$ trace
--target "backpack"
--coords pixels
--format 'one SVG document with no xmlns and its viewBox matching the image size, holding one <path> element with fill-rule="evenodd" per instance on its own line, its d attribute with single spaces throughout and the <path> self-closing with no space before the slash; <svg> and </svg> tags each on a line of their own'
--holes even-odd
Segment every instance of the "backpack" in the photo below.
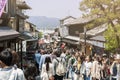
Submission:
<svg viewBox="0 0 120 80">
<path fill-rule="evenodd" d="M 71 64 L 73 65 L 75 63 L 75 59 L 73 59 L 75 58 L 71 59 Z"/>
<path fill-rule="evenodd" d="M 71 66 L 73 73 L 75 71 L 75 67 L 72 65 L 75 63 L 75 59 L 73 59 L 75 58 L 71 59 Z"/>
<path fill-rule="evenodd" d="M 116 76 L 117 74 L 117 67 L 115 63 L 112 69 L 112 73 L 113 72 L 112 76 Z"/>
<path fill-rule="evenodd" d="M 59 76 L 64 76 L 66 71 L 62 60 L 61 58 L 60 62 L 56 57 L 56 59 L 58 62 L 58 64 L 56 68 L 56 74 Z"/>
</svg>

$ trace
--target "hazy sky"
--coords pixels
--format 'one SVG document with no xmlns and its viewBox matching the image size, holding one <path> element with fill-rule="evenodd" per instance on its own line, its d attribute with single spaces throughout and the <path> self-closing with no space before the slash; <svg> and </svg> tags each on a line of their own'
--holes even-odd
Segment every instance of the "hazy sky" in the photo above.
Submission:
<svg viewBox="0 0 120 80">
<path fill-rule="evenodd" d="M 79 4 L 81 0 L 26 0 L 28 5 L 32 7 L 32 10 L 25 11 L 27 12 L 25 13 L 31 16 L 42 16 L 53 17 L 62 18 L 70 15 L 75 17 L 79 17 L 81 14 L 80 10 L 79 9 Z"/>
</svg>

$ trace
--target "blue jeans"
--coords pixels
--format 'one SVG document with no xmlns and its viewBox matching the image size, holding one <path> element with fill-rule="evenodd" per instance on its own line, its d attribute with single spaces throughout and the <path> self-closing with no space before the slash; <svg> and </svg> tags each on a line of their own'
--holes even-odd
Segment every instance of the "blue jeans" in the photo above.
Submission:
<svg viewBox="0 0 120 80">
<path fill-rule="evenodd" d="M 73 77 L 74 73 L 72 70 L 72 67 L 70 67 L 69 71 L 71 75 L 71 79 L 74 80 L 74 75 Z"/>
<path fill-rule="evenodd" d="M 84 80 L 91 80 L 91 77 L 89 76 L 84 75 Z"/>
</svg>

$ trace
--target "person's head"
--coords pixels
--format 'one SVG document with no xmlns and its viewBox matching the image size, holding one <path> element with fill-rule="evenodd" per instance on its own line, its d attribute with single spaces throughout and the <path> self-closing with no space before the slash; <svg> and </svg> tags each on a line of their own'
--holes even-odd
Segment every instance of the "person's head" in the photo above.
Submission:
<svg viewBox="0 0 120 80">
<path fill-rule="evenodd" d="M 71 54 L 74 58 L 75 56 L 75 52 L 73 51 L 71 51 Z"/>
<path fill-rule="evenodd" d="M 40 49 L 41 54 L 45 54 L 45 50 L 44 49 Z"/>
<path fill-rule="evenodd" d="M 114 61 L 114 57 L 112 55 L 110 58 L 110 63 L 111 65 Z"/>
<path fill-rule="evenodd" d="M 81 56 L 81 62 L 82 64 L 85 60 L 85 55 L 81 55 L 80 58 Z"/>
<path fill-rule="evenodd" d="M 11 50 L 12 56 L 13 57 L 12 61 L 12 65 L 17 64 L 19 60 L 19 55 L 13 50 Z"/>
<path fill-rule="evenodd" d="M 37 69 L 34 63 L 30 63 L 27 67 L 25 71 L 25 76 L 27 80 L 35 80 L 35 76 L 37 75 Z"/>
<path fill-rule="evenodd" d="M 45 60 L 46 66 L 46 70 L 49 71 L 49 63 L 51 63 L 51 61 L 50 57 L 46 57 Z"/>
<path fill-rule="evenodd" d="M 94 61 L 99 61 L 99 55 L 96 54 L 94 57 Z"/>
<path fill-rule="evenodd" d="M 60 57 L 61 54 L 60 54 L 58 50 L 57 50 L 53 53 L 57 56 L 55 57 Z"/>
<path fill-rule="evenodd" d="M 38 53 L 41 53 L 41 50 L 39 48 Z"/>
<path fill-rule="evenodd" d="M 102 58 L 99 54 L 99 62 L 101 63 L 102 62 Z"/>
<path fill-rule="evenodd" d="M 103 54 L 102 57 L 104 60 L 107 59 L 107 55 L 105 54 Z"/>
<path fill-rule="evenodd" d="M 75 56 L 76 58 L 80 55 L 79 54 L 78 52 L 75 52 Z"/>
<path fill-rule="evenodd" d="M 45 63 L 51 63 L 51 58 L 50 57 L 46 57 L 45 59 Z"/>
<path fill-rule="evenodd" d="M 66 53 L 66 49 L 62 49 L 62 53 Z"/>
<path fill-rule="evenodd" d="M 118 64 L 120 61 L 120 54 L 116 54 L 114 59 Z"/>
<path fill-rule="evenodd" d="M 47 49 L 46 53 L 47 51 L 47 54 L 51 54 L 53 52 L 52 49 Z"/>
<path fill-rule="evenodd" d="M 86 56 L 86 61 L 89 62 L 92 60 L 91 56 Z"/>
<path fill-rule="evenodd" d="M 11 66 L 12 65 L 12 61 L 13 57 L 11 52 L 10 49 L 7 49 L 3 50 L 0 54 L 0 63 L 1 67 L 5 68 L 3 67 L 7 66 Z"/>
</svg>

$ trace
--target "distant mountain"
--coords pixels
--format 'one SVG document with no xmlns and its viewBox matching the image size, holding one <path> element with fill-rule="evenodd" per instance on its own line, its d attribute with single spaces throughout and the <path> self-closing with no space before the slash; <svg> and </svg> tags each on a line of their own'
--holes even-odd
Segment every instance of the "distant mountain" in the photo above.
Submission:
<svg viewBox="0 0 120 80">
<path fill-rule="evenodd" d="M 28 20 L 30 22 L 34 24 L 40 29 L 47 28 L 51 29 L 52 27 L 52 29 L 57 27 L 60 26 L 60 23 L 58 18 L 51 18 L 43 16 L 30 16 Z"/>
</svg>

